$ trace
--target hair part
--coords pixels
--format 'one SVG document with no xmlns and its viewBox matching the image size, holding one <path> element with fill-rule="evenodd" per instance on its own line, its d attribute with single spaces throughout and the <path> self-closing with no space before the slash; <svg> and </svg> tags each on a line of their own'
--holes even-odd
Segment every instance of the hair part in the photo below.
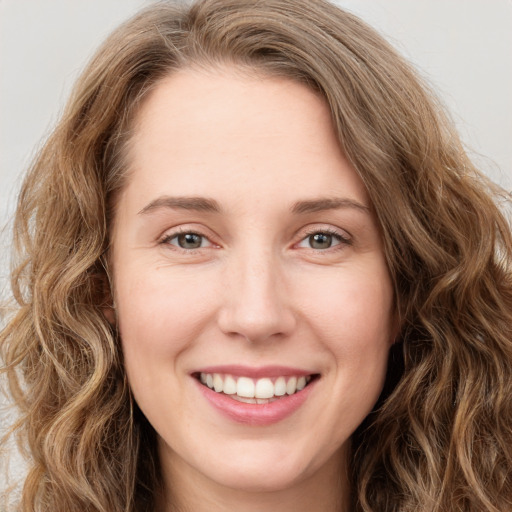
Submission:
<svg viewBox="0 0 512 512">
<path fill-rule="evenodd" d="M 0 347 L 13 396 L 22 413 L 16 428 L 29 448 L 31 458 L 20 510 L 151 511 L 159 483 L 155 434 L 130 396 L 116 330 L 105 320 L 105 308 L 111 308 L 108 275 L 109 233 L 115 220 L 116 199 L 129 176 L 129 146 L 138 110 L 158 82 L 176 70 L 199 65 L 213 70 L 229 64 L 245 72 L 288 78 L 305 84 L 325 97 L 343 151 L 365 184 L 381 228 L 389 270 L 393 280 L 401 332 L 390 357 L 387 385 L 374 411 L 354 435 L 351 463 L 354 511 L 445 512 L 463 510 L 499 512 L 512 507 L 512 295 L 510 226 L 495 203 L 497 195 L 510 199 L 475 170 L 437 100 L 395 50 L 361 20 L 322 0 L 204 0 L 187 7 L 163 2 L 149 7 L 117 29 L 105 42 L 78 81 L 60 122 L 32 165 L 20 194 L 14 227 L 16 265 L 12 274 L 12 289 L 19 308 L 0 336 Z"/>
</svg>

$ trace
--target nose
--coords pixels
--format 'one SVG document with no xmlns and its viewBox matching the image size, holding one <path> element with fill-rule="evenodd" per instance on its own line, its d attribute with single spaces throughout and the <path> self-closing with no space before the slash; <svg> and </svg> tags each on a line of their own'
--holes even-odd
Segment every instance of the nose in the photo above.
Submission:
<svg viewBox="0 0 512 512">
<path fill-rule="evenodd" d="M 261 251 L 258 255 L 253 252 L 250 256 L 234 258 L 232 264 L 228 265 L 223 288 L 223 303 L 218 316 L 218 323 L 221 330 L 229 336 L 242 338 L 251 342 L 261 342 L 267 340 L 286 337 L 294 330 L 296 323 L 296 318 L 292 305 L 292 298 L 288 293 L 280 263 L 268 253 Z"/>
</svg>

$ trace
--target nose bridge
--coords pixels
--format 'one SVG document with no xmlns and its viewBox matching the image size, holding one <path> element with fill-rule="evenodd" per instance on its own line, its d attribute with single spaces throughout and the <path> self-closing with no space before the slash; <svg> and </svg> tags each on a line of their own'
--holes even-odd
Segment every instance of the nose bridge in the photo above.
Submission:
<svg viewBox="0 0 512 512">
<path fill-rule="evenodd" d="M 219 319 L 221 329 L 226 333 L 233 335 L 238 335 L 250 341 L 261 341 L 275 336 L 288 334 L 294 325 L 295 321 L 289 300 L 283 293 L 284 276 L 280 259 L 268 245 L 256 247 L 252 245 L 241 249 L 238 253 L 232 255 L 228 268 L 224 303 Z"/>
</svg>

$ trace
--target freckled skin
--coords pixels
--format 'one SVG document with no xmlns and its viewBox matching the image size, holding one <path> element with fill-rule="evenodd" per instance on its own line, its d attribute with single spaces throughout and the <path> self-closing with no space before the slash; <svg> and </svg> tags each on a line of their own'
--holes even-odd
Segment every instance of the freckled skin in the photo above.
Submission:
<svg viewBox="0 0 512 512">
<path fill-rule="evenodd" d="M 304 86 L 285 79 L 246 77 L 240 72 L 227 68 L 208 71 L 184 70 L 162 80 L 140 110 L 130 151 L 131 175 L 118 203 L 113 241 L 113 267 L 116 295 L 116 311 L 128 377 L 135 399 L 157 433 L 167 494 L 193 510 L 293 510 L 335 510 L 345 469 L 345 456 L 350 436 L 372 408 L 382 388 L 389 348 L 393 340 L 393 294 L 376 220 L 369 211 L 348 206 L 299 213 L 292 210 L 296 202 L 339 197 L 369 207 L 366 190 L 338 146 L 325 102 Z M 239 364 L 250 366 L 285 365 L 321 375 L 307 400 L 294 414 L 275 424 L 257 427 L 239 424 L 219 414 L 202 396 L 191 373 L 204 366 Z M 220 211 L 162 207 L 139 213 L 152 201 L 163 196 L 213 199 Z M 184 233 L 196 233 L 196 248 L 183 247 Z"/>
</svg>

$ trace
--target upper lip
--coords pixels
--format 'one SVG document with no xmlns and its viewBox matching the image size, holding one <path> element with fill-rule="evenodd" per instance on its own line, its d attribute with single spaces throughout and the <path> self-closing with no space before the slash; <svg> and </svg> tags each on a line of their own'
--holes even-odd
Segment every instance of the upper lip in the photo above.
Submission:
<svg viewBox="0 0 512 512">
<path fill-rule="evenodd" d="M 234 376 L 243 376 L 257 379 L 266 377 L 270 378 L 284 376 L 305 376 L 312 375 L 316 373 L 311 371 L 293 367 L 276 365 L 260 366 L 230 365 L 220 365 L 216 366 L 212 366 L 202 367 L 191 373 L 195 374 L 200 373 L 215 374 L 228 374 Z"/>
</svg>

